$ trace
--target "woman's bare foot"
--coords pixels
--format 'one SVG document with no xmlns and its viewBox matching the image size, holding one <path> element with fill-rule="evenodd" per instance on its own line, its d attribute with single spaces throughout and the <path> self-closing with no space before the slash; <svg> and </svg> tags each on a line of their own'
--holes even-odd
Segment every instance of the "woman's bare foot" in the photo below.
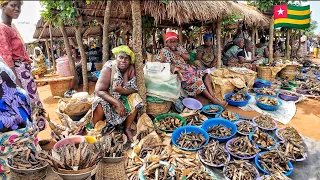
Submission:
<svg viewBox="0 0 320 180">
<path fill-rule="evenodd" d="M 125 133 L 129 141 L 133 142 L 133 137 L 132 133 L 130 129 L 125 129 Z"/>
</svg>

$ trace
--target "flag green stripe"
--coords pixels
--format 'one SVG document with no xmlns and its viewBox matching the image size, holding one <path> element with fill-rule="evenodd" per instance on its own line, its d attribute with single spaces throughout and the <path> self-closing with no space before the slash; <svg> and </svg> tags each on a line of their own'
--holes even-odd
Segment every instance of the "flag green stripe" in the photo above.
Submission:
<svg viewBox="0 0 320 180">
<path fill-rule="evenodd" d="M 288 10 L 293 10 L 300 11 L 309 10 L 310 9 L 310 5 L 306 6 L 292 6 L 288 5 Z"/>
<path fill-rule="evenodd" d="M 292 19 L 299 20 L 309 19 L 310 18 L 310 14 L 306 15 L 300 15 L 302 16 L 296 15 L 288 14 L 288 19 Z"/>
<path fill-rule="evenodd" d="M 284 27 L 291 28 L 295 28 L 304 29 L 309 27 L 311 25 L 309 24 L 304 24 L 300 25 L 285 23 L 277 23 L 279 24 L 274 24 L 274 28 Z"/>
</svg>

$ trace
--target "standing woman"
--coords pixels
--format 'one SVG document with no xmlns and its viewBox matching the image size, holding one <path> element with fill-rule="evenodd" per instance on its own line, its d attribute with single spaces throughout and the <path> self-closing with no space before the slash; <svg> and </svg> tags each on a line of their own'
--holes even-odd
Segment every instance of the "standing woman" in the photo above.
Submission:
<svg viewBox="0 0 320 180">
<path fill-rule="evenodd" d="M 2 11 L 0 26 L 0 42 L 1 46 L 0 51 L 0 56 L 4 59 L 5 63 L 9 66 L 14 73 L 17 78 L 15 83 L 20 87 L 26 90 L 31 100 L 31 105 L 33 110 L 32 114 L 36 115 L 33 119 L 41 130 L 45 129 L 45 123 L 44 112 L 43 107 L 38 94 L 36 85 L 33 77 L 31 71 L 31 66 L 30 64 L 32 61 L 24 48 L 23 41 L 19 38 L 18 33 L 15 29 L 11 27 L 12 23 L 12 19 L 16 19 L 20 16 L 22 1 L 4 0 L 0 0 L 0 4 Z"/>
</svg>

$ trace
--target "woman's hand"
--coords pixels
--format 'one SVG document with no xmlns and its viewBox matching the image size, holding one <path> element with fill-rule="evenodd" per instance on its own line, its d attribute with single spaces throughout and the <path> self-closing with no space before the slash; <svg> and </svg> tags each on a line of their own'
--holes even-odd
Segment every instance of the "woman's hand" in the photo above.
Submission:
<svg viewBox="0 0 320 180">
<path fill-rule="evenodd" d="M 182 52 L 180 51 L 174 51 L 174 54 L 181 56 L 182 54 Z"/>
<path fill-rule="evenodd" d="M 126 116 L 125 115 L 125 108 L 123 104 L 119 101 L 118 101 L 115 107 L 115 110 L 120 117 Z"/>
<path fill-rule="evenodd" d="M 120 93 L 120 95 L 122 91 L 123 93 L 124 88 L 118 83 L 120 82 L 116 82 L 113 84 L 113 88 L 112 88 L 114 92 Z"/>
</svg>

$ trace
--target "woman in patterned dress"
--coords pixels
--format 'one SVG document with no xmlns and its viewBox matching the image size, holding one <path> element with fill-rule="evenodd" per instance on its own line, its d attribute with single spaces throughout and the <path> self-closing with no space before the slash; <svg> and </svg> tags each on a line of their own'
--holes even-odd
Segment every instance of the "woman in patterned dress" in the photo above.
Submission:
<svg viewBox="0 0 320 180">
<path fill-rule="evenodd" d="M 0 51 L 0 56 L 4 59 L 5 63 L 9 66 L 14 73 L 16 77 L 16 84 L 27 91 L 30 98 L 33 111 L 32 114 L 37 115 L 33 119 L 41 130 L 45 129 L 45 125 L 46 125 L 43 107 L 38 94 L 37 87 L 31 72 L 31 67 L 30 63 L 32 62 L 24 47 L 22 40 L 19 38 L 18 33 L 15 29 L 11 27 L 12 19 L 16 19 L 20 16 L 22 1 L 6 0 L 0 0 L 0 5 L 2 9 L 2 13 L 0 25 L 0 42 L 1 46 Z"/>
<path fill-rule="evenodd" d="M 156 57 L 156 60 L 162 62 L 171 64 L 171 73 L 178 72 L 178 76 L 181 82 L 181 86 L 188 95 L 194 97 L 199 94 L 202 94 L 209 99 L 212 103 L 221 105 L 221 106 L 225 107 L 228 103 L 218 100 L 213 91 L 213 87 L 210 79 L 206 72 L 197 68 L 186 63 L 185 60 L 189 60 L 190 57 L 187 51 L 181 46 L 177 44 L 178 37 L 176 33 L 172 32 L 167 32 L 165 36 L 165 40 L 168 47 L 163 48 Z"/>
<path fill-rule="evenodd" d="M 203 37 L 204 41 L 204 45 L 201 45 L 197 50 L 196 60 L 194 63 L 198 68 L 199 69 L 204 70 L 210 68 L 215 67 L 217 62 L 216 55 L 212 46 L 212 34 L 205 34 Z"/>
<path fill-rule="evenodd" d="M 35 76 L 37 75 L 39 78 L 43 77 L 47 70 L 46 64 L 45 62 L 45 58 L 40 48 L 39 47 L 35 47 L 34 52 L 33 60 L 34 58 L 33 64 L 32 75 Z"/>
<path fill-rule="evenodd" d="M 130 128 L 136 116 L 139 109 L 143 107 L 142 99 L 137 92 L 136 78 L 135 74 L 134 61 L 135 56 L 128 46 L 123 45 L 113 49 L 112 53 L 116 55 L 116 60 L 109 61 L 105 63 L 102 70 L 96 85 L 95 90 L 95 100 L 93 104 L 93 117 L 92 121 L 93 127 L 98 121 L 102 121 L 105 117 L 107 124 L 103 131 L 111 130 L 113 126 L 121 124 L 125 121 L 125 133 L 131 142 L 133 137 Z"/>
</svg>

